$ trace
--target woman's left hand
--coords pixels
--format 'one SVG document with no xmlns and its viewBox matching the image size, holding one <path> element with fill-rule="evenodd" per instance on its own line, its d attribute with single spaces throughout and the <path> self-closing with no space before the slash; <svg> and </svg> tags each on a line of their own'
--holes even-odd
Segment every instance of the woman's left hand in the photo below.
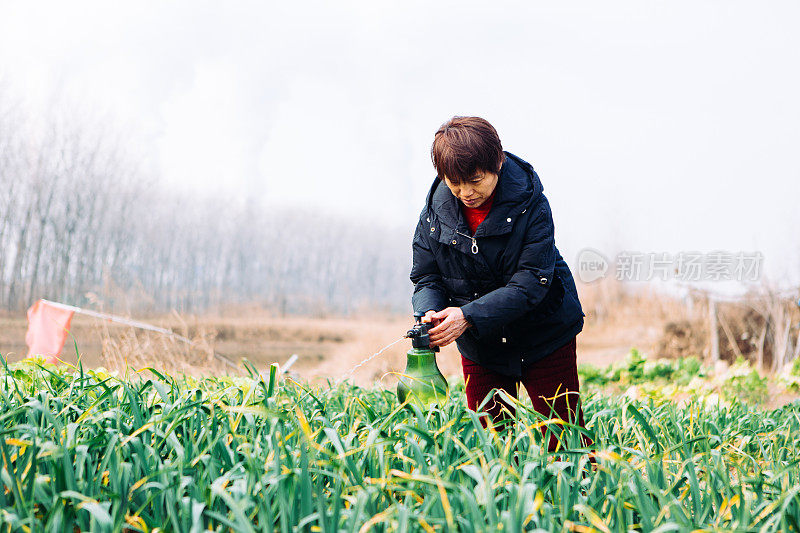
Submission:
<svg viewBox="0 0 800 533">
<path fill-rule="evenodd" d="M 448 307 L 432 315 L 432 319 L 441 321 L 437 326 L 429 330 L 430 344 L 433 346 L 446 346 L 458 338 L 471 324 L 466 320 L 460 307 Z"/>
</svg>

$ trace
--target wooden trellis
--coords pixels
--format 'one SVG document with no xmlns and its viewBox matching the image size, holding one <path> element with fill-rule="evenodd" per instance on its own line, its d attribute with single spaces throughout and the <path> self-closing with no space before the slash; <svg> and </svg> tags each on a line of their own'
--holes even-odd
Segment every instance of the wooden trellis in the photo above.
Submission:
<svg viewBox="0 0 800 533">
<path fill-rule="evenodd" d="M 735 356 L 745 357 L 729 321 L 720 313 L 721 305 L 738 306 L 751 310 L 763 318 L 763 327 L 759 333 L 756 342 L 755 364 L 763 371 L 778 371 L 800 355 L 800 311 L 798 310 L 800 289 L 794 289 L 786 291 L 769 291 L 759 294 L 736 298 L 713 293 L 712 291 L 690 288 L 693 295 L 698 296 L 706 302 L 708 313 L 709 341 L 709 356 L 712 364 L 721 360 L 720 347 L 720 329 L 728 345 Z M 768 368 L 765 358 L 768 339 L 771 346 L 771 360 Z"/>
</svg>

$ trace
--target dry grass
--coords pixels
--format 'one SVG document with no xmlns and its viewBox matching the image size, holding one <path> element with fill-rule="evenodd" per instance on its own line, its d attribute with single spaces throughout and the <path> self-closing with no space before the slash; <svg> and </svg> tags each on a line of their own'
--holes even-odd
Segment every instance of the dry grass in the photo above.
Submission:
<svg viewBox="0 0 800 533">
<path fill-rule="evenodd" d="M 112 333 L 105 321 L 99 325 L 102 342 L 101 357 L 102 364 L 105 368 L 119 370 L 129 368 L 141 369 L 147 367 L 151 367 L 174 374 L 181 373 L 198 376 L 202 375 L 230 373 L 232 368 L 226 364 L 226 360 L 216 355 L 213 346 L 214 331 L 206 328 L 196 328 L 195 334 L 191 337 L 186 323 L 178 316 L 177 317 L 183 327 L 175 332 L 192 341 L 191 344 L 177 338 L 154 332 L 129 328 Z"/>
</svg>

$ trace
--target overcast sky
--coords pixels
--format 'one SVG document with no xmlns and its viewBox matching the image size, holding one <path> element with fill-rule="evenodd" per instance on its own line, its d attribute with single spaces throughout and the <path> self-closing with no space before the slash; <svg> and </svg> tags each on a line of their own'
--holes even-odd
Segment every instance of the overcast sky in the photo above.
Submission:
<svg viewBox="0 0 800 533">
<path fill-rule="evenodd" d="M 35 113 L 54 98 L 113 121 L 145 155 L 166 186 L 229 194 L 274 204 L 312 206 L 353 213 L 364 225 L 380 223 L 412 230 L 434 175 L 429 153 L 434 131 L 452 115 L 479 115 L 495 124 L 505 148 L 530 162 L 539 173 L 554 211 L 557 246 L 572 265 L 580 249 L 591 247 L 610 255 L 621 249 L 676 254 L 681 251 L 761 251 L 768 274 L 800 283 L 800 157 L 800 2 L 713 1 L 539 2 L 201 2 L 0 2 L 0 77 Z"/>
</svg>

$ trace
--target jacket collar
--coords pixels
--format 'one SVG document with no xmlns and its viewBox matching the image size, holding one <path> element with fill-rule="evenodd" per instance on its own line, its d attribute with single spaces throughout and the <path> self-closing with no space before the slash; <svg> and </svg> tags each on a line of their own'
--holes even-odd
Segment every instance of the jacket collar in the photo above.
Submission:
<svg viewBox="0 0 800 533">
<path fill-rule="evenodd" d="M 506 157 L 499 174 L 495 197 L 491 208 L 486 218 L 476 231 L 475 237 L 500 235 L 510 232 L 516 217 L 531 206 L 543 191 L 543 187 L 537 175 L 530 164 L 509 152 L 504 152 Z M 432 185 L 427 198 L 428 211 L 434 215 L 444 227 L 438 233 L 441 241 L 446 242 L 455 231 L 469 235 L 469 228 L 461 209 L 460 201 L 455 197 L 445 183 L 437 177 Z"/>
</svg>

